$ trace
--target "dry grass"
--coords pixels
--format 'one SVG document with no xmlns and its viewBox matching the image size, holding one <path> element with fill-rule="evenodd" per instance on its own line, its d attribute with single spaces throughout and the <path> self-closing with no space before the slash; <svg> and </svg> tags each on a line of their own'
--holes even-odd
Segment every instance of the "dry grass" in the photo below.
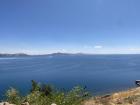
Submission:
<svg viewBox="0 0 140 105">
<path fill-rule="evenodd" d="M 102 96 L 93 98 L 87 101 L 85 101 L 83 105 L 140 105 L 140 87 L 132 89 L 129 90 L 116 93 L 115 93 L 111 95 Z"/>
</svg>

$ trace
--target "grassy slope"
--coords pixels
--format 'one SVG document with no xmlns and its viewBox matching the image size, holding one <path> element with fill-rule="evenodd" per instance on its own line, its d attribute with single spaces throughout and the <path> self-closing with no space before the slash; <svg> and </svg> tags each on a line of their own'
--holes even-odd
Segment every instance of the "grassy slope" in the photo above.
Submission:
<svg viewBox="0 0 140 105">
<path fill-rule="evenodd" d="M 113 95 L 108 95 L 100 97 L 96 97 L 88 100 L 84 102 L 84 105 L 140 105 L 140 87 L 132 89 L 129 90 L 116 93 L 112 94 Z"/>
</svg>

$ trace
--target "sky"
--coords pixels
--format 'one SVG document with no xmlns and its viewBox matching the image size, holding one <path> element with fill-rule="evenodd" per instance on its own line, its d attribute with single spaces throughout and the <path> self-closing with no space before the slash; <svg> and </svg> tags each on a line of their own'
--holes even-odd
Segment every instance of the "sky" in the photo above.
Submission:
<svg viewBox="0 0 140 105">
<path fill-rule="evenodd" d="M 0 53 L 16 53 L 39 54 L 45 54 L 58 52 L 71 53 L 79 53 L 102 54 L 140 54 L 140 0 L 0 0 Z"/>
</svg>

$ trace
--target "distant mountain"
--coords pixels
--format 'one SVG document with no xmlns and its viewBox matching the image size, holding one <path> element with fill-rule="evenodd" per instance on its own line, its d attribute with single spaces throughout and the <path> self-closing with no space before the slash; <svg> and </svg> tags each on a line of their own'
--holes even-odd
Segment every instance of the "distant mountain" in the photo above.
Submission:
<svg viewBox="0 0 140 105">
<path fill-rule="evenodd" d="M 58 52 L 58 53 L 47 54 L 47 56 L 62 56 L 67 55 L 71 55 L 73 54 L 66 53 L 62 53 Z"/>
<path fill-rule="evenodd" d="M 30 55 L 23 53 L 10 54 L 4 53 L 0 53 L 0 57 L 18 57 L 31 56 L 78 56 L 83 55 L 87 55 L 89 54 L 78 53 L 72 54 L 74 53 L 63 53 L 59 52 L 57 53 L 46 54 L 38 55 Z"/>
<path fill-rule="evenodd" d="M 0 54 L 0 57 L 18 57 L 25 56 L 29 56 L 29 55 L 22 53 L 18 53 L 14 54 Z"/>
<path fill-rule="evenodd" d="M 89 54 L 77 53 L 72 54 L 74 53 L 63 53 L 59 52 L 57 53 L 48 54 L 45 56 L 78 56 L 83 55 L 87 55 Z"/>
</svg>

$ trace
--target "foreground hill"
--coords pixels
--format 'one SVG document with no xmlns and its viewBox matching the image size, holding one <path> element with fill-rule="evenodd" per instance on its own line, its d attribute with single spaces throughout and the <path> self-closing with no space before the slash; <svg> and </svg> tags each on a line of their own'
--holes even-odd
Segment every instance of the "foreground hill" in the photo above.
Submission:
<svg viewBox="0 0 140 105">
<path fill-rule="evenodd" d="M 92 98 L 88 100 L 83 103 L 85 105 L 140 105 L 140 87 L 132 89 L 129 90 L 116 93 L 112 94 L 113 95 L 108 95 L 97 97 Z"/>
<path fill-rule="evenodd" d="M 140 87 L 138 88 L 136 88 L 125 91 L 114 93 L 111 95 L 100 96 L 91 98 L 87 100 L 86 98 L 85 101 L 82 101 L 81 99 L 80 97 L 81 103 L 82 104 L 80 104 L 79 98 L 77 98 L 77 97 L 78 94 L 74 94 L 77 93 L 77 90 L 75 91 L 76 90 L 72 91 L 75 92 L 73 93 L 70 92 L 70 93 L 67 100 L 66 96 L 67 98 L 67 95 L 63 97 L 64 93 L 62 94 L 63 93 L 58 93 L 56 94 L 55 92 L 55 97 L 52 97 L 52 100 L 46 100 L 48 99 L 46 96 L 45 101 L 43 98 L 45 97 L 41 95 L 41 97 L 40 97 L 39 93 L 35 91 L 27 96 L 27 98 L 28 102 L 25 102 L 21 104 L 17 103 L 18 104 L 14 103 L 15 101 L 20 102 L 19 99 L 21 98 L 17 96 L 12 97 L 10 96 L 10 100 L 8 102 L 4 102 L 0 103 L 0 105 L 134 105 L 140 105 Z M 13 96 L 15 94 L 16 96 L 16 90 L 12 90 L 12 91 L 10 91 L 9 90 L 11 96 L 12 95 Z M 64 102 L 64 100 L 67 102 L 65 103 L 61 103 L 63 99 Z M 12 102 L 15 104 L 8 104 Z M 78 99 L 76 100 L 74 99 L 76 98 Z M 13 93 L 11 95 L 11 92 Z M 42 101 L 39 101 L 40 99 Z M 57 103 L 52 103 L 55 102 Z M 78 92 L 79 94 L 79 90 Z M 66 98 L 66 100 L 64 99 Z M 39 100 L 38 99 L 39 97 Z"/>
<path fill-rule="evenodd" d="M 3 101 L 0 105 L 140 105 L 140 87 L 131 89 L 126 91 L 123 91 L 107 95 L 101 96 L 91 96 L 86 90 L 86 88 L 84 88 L 77 86 L 68 91 L 67 92 L 62 90 L 58 89 L 55 88 L 50 85 L 44 84 L 39 83 L 33 80 L 32 81 L 32 86 L 29 92 L 24 96 L 21 95 L 19 91 L 13 88 L 10 88 L 5 94 L 5 99 L 0 101 Z"/>
</svg>

